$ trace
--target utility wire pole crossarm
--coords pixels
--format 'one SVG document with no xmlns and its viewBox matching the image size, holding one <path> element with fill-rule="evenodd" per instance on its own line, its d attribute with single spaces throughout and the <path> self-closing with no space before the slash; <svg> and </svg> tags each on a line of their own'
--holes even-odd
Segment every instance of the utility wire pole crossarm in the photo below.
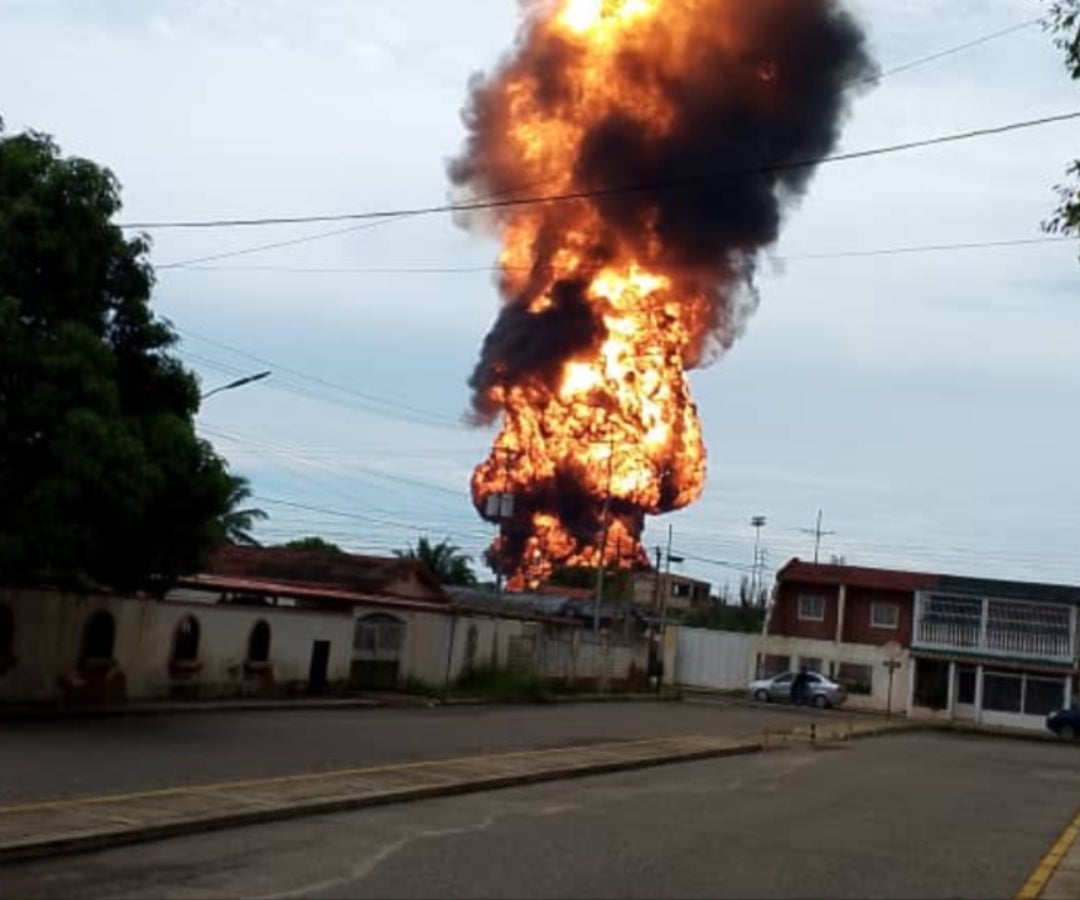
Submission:
<svg viewBox="0 0 1080 900">
<path fill-rule="evenodd" d="M 814 565 L 818 564 L 820 547 L 822 537 L 827 536 L 835 535 L 836 531 L 823 530 L 822 525 L 823 512 L 820 508 L 817 515 L 816 527 L 812 529 L 800 529 L 801 533 L 813 535 L 815 537 L 814 552 Z"/>
</svg>

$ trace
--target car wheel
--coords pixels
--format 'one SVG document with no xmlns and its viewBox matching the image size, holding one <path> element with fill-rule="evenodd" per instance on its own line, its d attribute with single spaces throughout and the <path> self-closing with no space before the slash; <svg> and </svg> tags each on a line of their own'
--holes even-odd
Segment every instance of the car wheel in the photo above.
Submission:
<svg viewBox="0 0 1080 900">
<path fill-rule="evenodd" d="M 770 697 L 769 692 L 763 689 L 760 689 L 755 692 L 755 699 L 760 702 L 770 702 Z"/>
<path fill-rule="evenodd" d="M 1076 731 L 1074 727 L 1069 725 L 1066 725 L 1061 728 L 1059 735 L 1063 740 L 1074 740 L 1076 737 Z"/>
<path fill-rule="evenodd" d="M 821 709 L 825 709 L 830 707 L 830 703 L 827 696 L 820 694 L 813 697 L 813 703 L 816 708 Z"/>
</svg>

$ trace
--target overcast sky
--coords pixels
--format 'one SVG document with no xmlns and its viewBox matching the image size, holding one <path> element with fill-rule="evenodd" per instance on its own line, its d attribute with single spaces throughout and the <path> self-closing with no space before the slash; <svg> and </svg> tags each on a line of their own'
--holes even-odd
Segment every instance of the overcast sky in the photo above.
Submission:
<svg viewBox="0 0 1080 900">
<path fill-rule="evenodd" d="M 1069 124 L 822 168 L 759 276 L 761 307 L 728 356 L 692 377 L 711 457 L 703 500 L 688 510 L 649 522 L 647 544 L 663 542 L 670 522 L 687 573 L 734 586 L 753 558 L 752 514 L 769 517 L 762 536 L 771 566 L 813 554 L 813 538 L 801 532 L 824 509 L 823 556 L 842 554 L 849 562 L 1036 580 L 1080 581 L 1080 415 L 1080 315 L 1076 244 L 855 257 L 835 253 L 1038 237 L 1067 161 L 1080 155 L 1080 124 Z M 431 204 L 447 198 L 445 163 L 464 139 L 460 116 L 470 73 L 490 67 L 513 42 L 518 4 L 506 0 L 0 0 L 0 111 L 9 132 L 32 128 L 52 133 L 64 150 L 108 164 L 124 184 L 125 221 L 330 213 Z M 469 398 L 465 382 L 498 303 L 489 271 L 496 245 L 458 230 L 447 216 L 397 221 L 256 253 L 170 269 L 166 265 L 343 229 L 342 225 L 155 234 L 156 307 L 183 335 L 181 354 L 209 387 L 269 367 L 269 381 L 209 399 L 198 421 L 203 432 L 253 484 L 271 519 L 259 532 L 268 542 L 316 532 L 358 551 L 386 552 L 423 534 L 451 538 L 477 555 L 492 533 L 468 501 L 468 476 L 493 436 L 459 424 Z M 855 103 L 840 149 L 861 149 L 1080 109 L 1080 99 L 1046 33 L 1031 27 L 886 79 Z M 851 0 L 884 71 L 1035 17 L 1044 9 L 1036 0 Z"/>
</svg>

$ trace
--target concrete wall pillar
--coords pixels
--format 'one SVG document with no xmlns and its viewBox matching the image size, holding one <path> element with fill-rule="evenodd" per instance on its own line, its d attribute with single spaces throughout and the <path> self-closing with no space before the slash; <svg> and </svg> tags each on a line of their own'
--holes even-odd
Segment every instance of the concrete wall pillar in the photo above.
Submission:
<svg viewBox="0 0 1080 900">
<path fill-rule="evenodd" d="M 980 663 L 976 668 L 975 703 L 975 722 L 979 725 L 982 721 L 983 716 L 984 678 L 984 668 Z"/>
<path fill-rule="evenodd" d="M 956 663 L 950 660 L 949 667 L 947 701 L 947 711 L 950 719 L 955 718 L 955 713 L 957 686 L 957 680 Z"/>
<path fill-rule="evenodd" d="M 838 645 L 842 643 L 846 609 L 847 589 L 846 583 L 839 586 L 838 599 L 837 621 L 834 641 Z"/>
</svg>

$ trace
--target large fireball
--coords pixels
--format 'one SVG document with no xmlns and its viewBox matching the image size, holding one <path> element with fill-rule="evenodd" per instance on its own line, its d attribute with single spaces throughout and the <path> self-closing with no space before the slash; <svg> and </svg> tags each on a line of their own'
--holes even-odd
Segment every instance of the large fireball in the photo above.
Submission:
<svg viewBox="0 0 1080 900">
<path fill-rule="evenodd" d="M 699 498 L 705 483 L 706 451 L 686 372 L 711 360 L 731 344 L 757 300 L 751 281 L 757 252 L 777 239 L 784 208 L 803 193 L 814 166 L 805 164 L 833 150 L 846 106 L 846 88 L 873 73 L 859 28 L 834 0 L 525 0 L 516 47 L 489 78 L 476 79 L 465 118 L 470 134 L 465 151 L 451 166 L 451 176 L 465 198 L 551 198 L 471 214 L 465 224 L 493 229 L 501 239 L 499 288 L 504 303 L 470 382 L 476 420 L 500 425 L 491 455 L 475 469 L 471 492 L 480 515 L 489 516 L 488 497 L 512 492 L 515 510 L 491 550 L 492 561 L 518 588 L 542 580 L 554 566 L 636 565 L 648 562 L 639 543 L 645 517 L 681 508 Z"/>
</svg>

